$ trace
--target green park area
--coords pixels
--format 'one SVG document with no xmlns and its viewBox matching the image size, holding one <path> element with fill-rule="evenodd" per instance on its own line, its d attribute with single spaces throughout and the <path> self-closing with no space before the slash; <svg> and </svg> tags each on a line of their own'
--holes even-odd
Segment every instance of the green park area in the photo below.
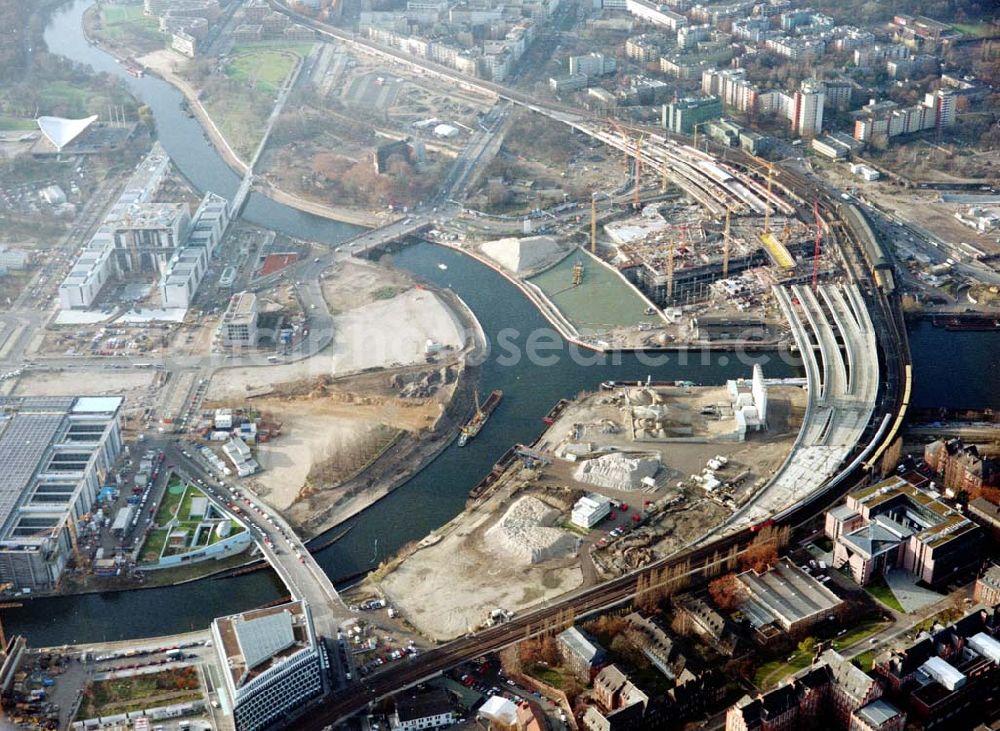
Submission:
<svg viewBox="0 0 1000 731">
<path fill-rule="evenodd" d="M 564 316 L 584 335 L 602 334 L 613 328 L 635 326 L 642 322 L 653 323 L 661 322 L 657 315 L 645 315 L 647 303 L 636 291 L 615 272 L 594 260 L 590 255 L 581 251 L 565 257 L 560 263 L 533 277 L 529 281 L 539 287 Z M 578 262 L 584 266 L 580 285 L 574 285 L 574 268 Z"/>
<path fill-rule="evenodd" d="M 953 23 L 952 28 L 957 31 L 974 38 L 983 38 L 998 35 L 1000 35 L 1000 27 L 983 22 L 977 23 Z"/>
<path fill-rule="evenodd" d="M 299 59 L 308 53 L 313 45 L 306 43 L 291 44 L 261 43 L 240 45 L 233 48 L 226 66 L 224 78 L 206 78 L 202 87 L 201 99 L 209 114 L 233 150 L 246 162 L 252 157 L 259 143 L 267 120 L 273 108 L 277 92 L 294 69 Z"/>
<path fill-rule="evenodd" d="M 142 4 L 130 5 L 104 4 L 101 9 L 99 21 L 93 26 L 93 33 L 108 43 L 141 52 L 147 52 L 164 47 L 164 36 L 160 33 L 158 20 L 154 17 L 146 15 Z"/>
<path fill-rule="evenodd" d="M 202 697 L 197 671 L 194 667 L 188 666 L 153 673 L 134 675 L 130 677 L 113 678 L 91 682 L 84 690 L 83 697 L 77 716 L 79 720 L 126 713 L 153 706 L 164 706 L 196 700 Z"/>
<path fill-rule="evenodd" d="M 186 485 L 179 480 L 173 479 L 168 485 L 155 517 L 155 522 L 158 527 L 149 532 L 141 552 L 141 560 L 146 563 L 155 563 L 161 556 L 183 553 L 214 544 L 223 538 L 217 529 L 219 524 L 228 520 L 230 524 L 229 536 L 241 533 L 245 529 L 237 522 L 229 519 L 207 518 L 208 522 L 212 523 L 212 527 L 199 527 L 206 523 L 206 515 L 191 514 L 195 499 L 201 498 L 207 499 L 204 493 L 195 487 Z M 175 540 L 172 545 L 167 545 L 171 532 L 183 532 L 187 534 L 182 541 Z M 207 512 L 211 514 L 213 508 L 209 507 Z"/>
</svg>

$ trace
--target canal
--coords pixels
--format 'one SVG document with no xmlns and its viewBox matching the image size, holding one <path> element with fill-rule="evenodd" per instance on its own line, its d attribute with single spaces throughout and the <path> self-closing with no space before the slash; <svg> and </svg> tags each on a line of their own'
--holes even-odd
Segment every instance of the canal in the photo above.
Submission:
<svg viewBox="0 0 1000 731">
<path fill-rule="evenodd" d="M 515 287 L 490 269 L 450 249 L 419 242 L 395 255 L 393 263 L 427 282 L 453 289 L 475 312 L 494 347 L 482 370 L 482 390 L 503 389 L 505 398 L 478 438 L 463 450 L 453 446 L 405 484 L 351 521 L 356 526 L 341 540 L 318 554 L 318 560 L 334 581 L 372 568 L 401 546 L 426 535 L 462 510 L 469 490 L 513 442 L 532 442 L 543 429 L 541 418 L 559 398 L 572 397 L 609 379 L 684 379 L 700 384 L 718 384 L 731 377 L 748 375 L 753 362 L 759 358 L 768 377 L 798 375 L 797 365 L 778 354 L 755 354 L 754 359 L 723 353 L 606 356 L 593 363 L 594 356 L 573 351 L 553 333 L 541 340 L 555 345 L 540 358 L 514 357 L 515 349 L 523 354 L 530 334 L 545 333 L 548 324 Z M 213 617 L 260 605 L 281 596 L 283 589 L 270 572 L 259 572 L 232 579 L 205 580 L 168 588 L 42 599 L 5 611 L 3 619 L 7 635 L 22 633 L 35 646 L 143 637 L 206 627 Z M 94 0 L 76 0 L 54 14 L 44 36 L 50 50 L 122 78 L 155 115 L 159 138 L 178 168 L 197 188 L 231 196 L 240 181 L 214 150 L 198 123 L 181 112 L 182 95 L 159 78 L 131 78 L 106 53 L 86 43 L 81 30 L 82 13 Z M 914 401 L 922 405 L 1000 405 L 996 376 L 1000 369 L 1000 334 L 952 333 L 927 325 L 914 329 L 911 345 L 917 362 Z M 256 194 L 251 196 L 244 218 L 297 238 L 336 243 L 358 229 L 293 210 Z M 947 365 L 935 360 L 943 353 L 951 354 Z"/>
</svg>

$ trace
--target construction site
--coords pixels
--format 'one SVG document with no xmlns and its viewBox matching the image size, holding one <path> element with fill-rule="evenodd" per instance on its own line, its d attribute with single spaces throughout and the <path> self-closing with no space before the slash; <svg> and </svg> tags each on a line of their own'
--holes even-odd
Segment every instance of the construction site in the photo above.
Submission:
<svg viewBox="0 0 1000 731">
<path fill-rule="evenodd" d="M 471 494 L 466 511 L 378 569 L 364 588 L 381 593 L 417 631 L 436 641 L 453 637 L 495 621 L 497 614 L 515 613 L 570 590 L 616 576 L 670 553 L 715 529 L 755 496 L 787 458 L 804 416 L 806 396 L 798 380 L 769 380 L 758 367 L 747 378 L 735 379 L 720 387 L 696 387 L 686 383 L 606 383 L 601 391 L 556 406 L 546 421 L 551 425 L 533 446 L 515 445 Z"/>
<path fill-rule="evenodd" d="M 589 190 L 589 217 L 586 205 L 571 200 L 533 211 L 524 218 L 518 234 L 496 239 L 498 230 L 512 232 L 511 225 L 467 216 L 433 235 L 466 250 L 514 277 L 564 337 L 599 349 L 742 345 L 770 349 L 784 347 L 791 342 L 783 313 L 771 294 L 774 285 L 816 284 L 837 274 L 837 262 L 824 250 L 825 225 L 808 203 L 791 197 L 772 165 L 763 173 L 750 172 L 700 151 L 696 133 L 694 145 L 683 145 L 655 136 L 635 135 L 613 121 L 597 137 L 620 152 L 601 161 L 607 180 L 621 183 L 613 190 Z"/>
</svg>

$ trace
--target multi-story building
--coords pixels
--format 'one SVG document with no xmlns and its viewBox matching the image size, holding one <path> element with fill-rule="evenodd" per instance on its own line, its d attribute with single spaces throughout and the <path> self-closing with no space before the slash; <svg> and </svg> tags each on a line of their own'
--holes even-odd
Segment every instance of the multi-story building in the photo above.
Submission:
<svg viewBox="0 0 1000 731">
<path fill-rule="evenodd" d="M 233 295 L 223 316 L 221 325 L 223 346 L 233 348 L 254 348 L 257 343 L 257 330 L 258 310 L 256 293 L 245 291 Z"/>
<path fill-rule="evenodd" d="M 855 85 L 852 81 L 845 79 L 839 79 L 835 80 L 824 80 L 822 83 L 824 90 L 824 107 L 840 111 L 847 111 L 850 107 Z"/>
<path fill-rule="evenodd" d="M 664 6 L 647 0 L 626 0 L 626 10 L 640 20 L 675 31 L 684 26 L 688 25 L 687 17 Z"/>
<path fill-rule="evenodd" d="M 625 47 L 626 56 L 637 63 L 644 64 L 657 61 L 666 50 L 672 45 L 670 39 L 665 33 L 645 33 L 630 37 L 626 40 Z"/>
<path fill-rule="evenodd" d="M 960 438 L 946 440 L 936 440 L 926 445 L 924 451 L 924 460 L 931 469 L 942 477 L 943 485 L 954 493 L 964 490 L 969 491 L 976 491 L 986 486 L 1000 486 L 1000 459 L 982 456 L 975 445 L 965 445 Z M 953 108 L 940 113 L 953 116 Z"/>
<path fill-rule="evenodd" d="M 614 73 L 616 69 L 616 63 L 615 59 L 604 56 L 603 53 L 593 52 L 589 54 L 581 56 L 571 56 L 569 59 L 569 75 L 575 75 L 582 74 L 588 77 L 598 77 Z"/>
<path fill-rule="evenodd" d="M 756 111 L 760 91 L 746 79 L 746 70 L 741 68 L 735 69 L 706 69 L 702 75 L 702 94 L 718 97 L 726 105 L 742 112 Z"/>
<path fill-rule="evenodd" d="M 988 607 L 1000 605 L 1000 564 L 990 563 L 977 580 L 974 589 L 974 600 L 979 603 Z"/>
<path fill-rule="evenodd" d="M 722 118 L 723 112 L 723 107 L 721 102 L 716 96 L 696 98 L 687 98 L 675 101 L 663 106 L 661 123 L 664 128 L 679 134 L 693 134 L 695 125 L 714 119 Z"/>
<path fill-rule="evenodd" d="M 813 79 L 803 81 L 800 86 L 800 90 L 795 93 L 793 98 L 792 127 L 795 133 L 803 136 L 812 137 L 822 132 L 825 97 L 825 88 L 822 82 Z"/>
<path fill-rule="evenodd" d="M 700 25 L 680 27 L 677 31 L 677 45 L 679 49 L 687 50 L 695 48 L 700 42 L 709 40 L 712 36 L 712 27 L 706 23 Z"/>
<path fill-rule="evenodd" d="M 3 466 L 3 475 L 0 479 L 0 582 L 9 583 L 16 589 L 48 591 L 55 589 L 76 544 L 79 520 L 94 509 L 99 489 L 122 448 L 120 420 L 121 397 L 23 397 L 0 399 L 0 462 Z"/>
<path fill-rule="evenodd" d="M 805 728 L 841 729 L 845 731 L 875 730 L 880 731 L 902 731 L 906 722 L 906 715 L 893 705 L 881 699 L 884 690 L 877 680 L 871 677 L 833 650 L 827 650 L 807 669 L 794 676 L 788 683 L 755 698 L 746 695 L 726 712 L 726 731 L 794 731 Z"/>
<path fill-rule="evenodd" d="M 627 624 L 624 634 L 629 643 L 638 650 L 668 679 L 675 680 L 680 676 L 686 666 L 686 659 L 680 652 L 676 644 L 663 627 L 655 620 L 633 612 L 625 617 Z"/>
<path fill-rule="evenodd" d="M 1000 688 L 1000 607 L 976 609 L 950 626 L 924 636 L 905 650 L 888 650 L 875 657 L 873 671 L 886 686 L 886 697 L 906 711 L 912 726 L 921 729 L 944 728 L 950 729 L 971 728 L 995 708 L 995 700 Z"/>
<path fill-rule="evenodd" d="M 878 576 L 897 568 L 914 574 L 921 580 L 934 586 L 948 580 L 958 572 L 970 568 L 978 562 L 982 537 L 981 529 L 962 514 L 915 487 L 901 477 L 895 477 L 848 494 L 845 504 L 826 513 L 825 534 L 834 541 L 833 562 L 835 569 L 848 566 L 855 581 L 865 586 Z"/>
<path fill-rule="evenodd" d="M 593 692 L 597 705 L 588 707 L 583 716 L 583 727 L 589 731 L 614 731 L 635 728 L 648 728 L 651 719 L 645 718 L 647 708 L 650 707 L 650 697 L 637 686 L 613 664 L 602 669 L 594 679 Z"/>
<path fill-rule="evenodd" d="M 323 696 L 327 689 L 327 657 L 315 633 L 309 608 L 303 600 L 215 619 L 211 628 L 214 643 L 222 668 L 223 685 L 219 688 L 227 695 L 228 705 L 232 708 L 236 731 L 261 731 L 275 726 L 279 719 L 285 722 L 312 701 Z"/>
<path fill-rule="evenodd" d="M 557 635 L 557 643 L 564 666 L 584 682 L 589 683 L 607 662 L 607 653 L 603 647 L 581 630 L 575 627 L 571 627 Z"/>
<path fill-rule="evenodd" d="M 135 272 L 153 273 L 159 277 L 161 305 L 168 308 L 187 307 L 229 222 L 228 201 L 214 194 L 207 192 L 194 216 L 190 215 L 186 204 L 152 203 L 151 199 L 159 189 L 169 167 L 169 157 L 157 142 L 131 176 L 124 190 L 78 258 L 59 288 L 60 306 L 65 309 L 91 307 L 107 282 Z"/>
</svg>

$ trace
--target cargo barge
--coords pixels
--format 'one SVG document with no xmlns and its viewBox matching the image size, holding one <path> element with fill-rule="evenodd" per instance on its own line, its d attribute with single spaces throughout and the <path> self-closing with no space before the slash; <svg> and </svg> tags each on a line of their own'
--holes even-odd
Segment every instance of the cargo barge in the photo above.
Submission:
<svg viewBox="0 0 1000 731">
<path fill-rule="evenodd" d="M 498 389 L 492 392 L 485 402 L 480 405 L 477 395 L 476 402 L 476 411 L 466 424 L 462 428 L 458 441 L 458 446 L 463 447 L 480 432 L 487 421 L 489 417 L 499 404 L 504 393 Z"/>
</svg>

